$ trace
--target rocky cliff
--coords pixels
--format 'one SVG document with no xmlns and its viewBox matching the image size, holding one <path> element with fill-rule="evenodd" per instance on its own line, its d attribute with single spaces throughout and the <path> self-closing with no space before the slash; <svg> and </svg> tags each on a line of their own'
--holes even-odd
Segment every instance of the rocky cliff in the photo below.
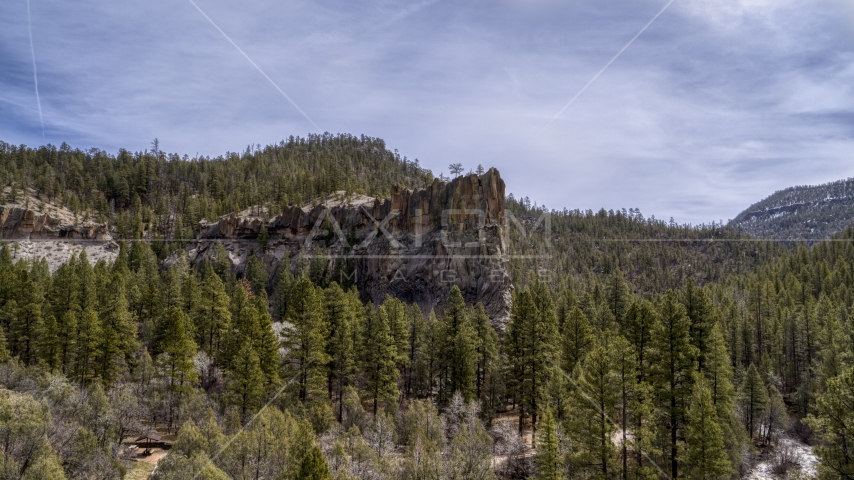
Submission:
<svg viewBox="0 0 854 480">
<path fill-rule="evenodd" d="M 300 264 L 322 265 L 330 273 L 330 280 L 355 283 L 364 298 L 377 303 L 388 295 L 419 304 L 425 309 L 440 307 L 452 285 L 458 285 L 468 303 L 482 302 L 496 327 L 503 328 L 509 320 L 511 284 L 506 264 L 507 247 L 504 240 L 505 220 L 504 210 L 505 185 L 497 170 L 492 169 L 480 176 L 472 175 L 459 177 L 447 183 L 436 179 L 429 188 L 419 190 L 395 189 L 390 198 L 378 199 L 361 196 L 347 198 L 343 192 L 338 192 L 317 205 L 305 207 L 289 207 L 279 215 L 267 219 L 250 211 L 227 215 L 211 222 L 200 222 L 198 238 L 185 248 L 192 265 L 213 258 L 222 244 L 234 270 L 240 272 L 250 255 L 260 255 L 270 272 L 274 275 L 283 265 L 296 271 Z M 263 227 L 268 237 L 266 250 L 262 253 L 258 239 Z"/>
<path fill-rule="evenodd" d="M 113 239 L 109 225 L 90 222 L 78 222 L 74 220 L 74 214 L 66 209 L 52 205 L 41 211 L 32 210 L 23 204 L 0 205 L 0 243 L 11 243 L 13 259 L 31 259 L 42 258 L 46 260 L 50 269 L 54 271 L 73 256 L 85 250 L 90 261 L 94 263 L 101 259 L 111 261 L 116 257 L 119 249 Z M 35 198 L 31 203 L 36 204 Z"/>
<path fill-rule="evenodd" d="M 40 213 L 19 205 L 0 205 L 0 238 L 18 240 L 55 240 L 59 239 L 76 240 L 111 241 L 112 237 L 106 224 L 97 224 L 89 222 L 83 223 L 70 222 L 60 217 L 53 217 L 48 213 Z"/>
</svg>

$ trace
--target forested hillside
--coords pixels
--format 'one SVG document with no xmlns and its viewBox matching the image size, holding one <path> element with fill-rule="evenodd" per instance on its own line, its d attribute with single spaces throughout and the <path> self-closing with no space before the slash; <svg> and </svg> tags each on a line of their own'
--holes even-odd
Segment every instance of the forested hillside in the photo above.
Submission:
<svg viewBox="0 0 854 480">
<path fill-rule="evenodd" d="M 722 280 L 732 273 L 746 272 L 791 250 L 797 243 L 759 241 L 735 228 L 715 223 L 699 225 L 678 225 L 672 219 L 668 222 L 652 217 L 645 218 L 639 209 L 624 209 L 616 211 L 550 210 L 532 205 L 529 199 L 515 199 L 511 194 L 507 200 L 507 209 L 519 222 L 521 229 L 511 220 L 507 226 L 513 257 L 511 269 L 515 283 L 524 283 L 531 273 L 541 270 L 548 276 L 560 280 L 569 277 L 588 280 L 604 279 L 620 269 L 632 285 L 641 292 L 652 293 L 683 287 L 689 279 L 701 285 Z M 551 235 L 544 235 L 547 219 L 550 225 Z"/>
<path fill-rule="evenodd" d="M 746 209 L 730 222 L 731 226 L 757 237 L 773 239 L 804 239 L 812 241 L 825 239 L 843 231 L 854 223 L 854 177 L 849 179 L 813 186 L 796 186 L 779 191 Z"/>
<path fill-rule="evenodd" d="M 302 205 L 335 191 L 374 196 L 387 196 L 393 186 L 420 187 L 430 184 L 433 177 L 431 172 L 420 167 L 417 159 L 411 160 L 387 149 L 383 140 L 364 136 L 336 135 L 324 134 L 290 139 L 267 147 L 250 146 L 242 153 L 230 153 L 215 158 L 166 155 L 154 141 L 151 150 L 133 153 L 122 149 L 116 156 L 93 148 L 84 152 L 64 144 L 59 148 L 48 145 L 37 149 L 0 142 L 0 183 L 5 193 L 4 203 L 15 203 L 27 189 L 33 189 L 39 198 L 65 206 L 82 219 L 111 223 L 121 237 L 132 238 L 142 226 L 152 237 L 192 238 L 200 219 L 209 219 L 257 205 L 268 205 L 271 217 L 287 205 Z"/>
<path fill-rule="evenodd" d="M 223 250 L 192 267 L 182 254 L 166 269 L 154 238 L 130 234 L 112 263 L 76 256 L 52 273 L 44 260 L 13 262 L 10 243 L 0 249 L 0 464 L 0 478 L 122 478 L 138 470 L 131 444 L 138 436 L 165 435 L 173 446 L 152 479 L 526 479 L 731 479 L 747 473 L 759 453 L 773 451 L 774 470 L 795 474 L 802 459 L 780 447 L 789 437 L 816 443 L 821 479 L 853 478 L 854 325 L 848 320 L 854 304 L 854 230 L 815 245 L 755 241 L 737 229 L 720 225 L 682 226 L 642 216 L 639 212 L 547 211 L 511 197 L 507 199 L 510 270 L 515 285 L 509 322 L 503 332 L 495 329 L 481 304 L 467 305 L 455 286 L 434 312 L 389 297 L 376 304 L 362 302 L 354 286 L 343 287 L 316 271 L 322 264 L 301 262 L 271 273 L 261 260 L 263 239 L 256 239 L 244 269 L 236 274 Z M 4 161 L 15 164 L 11 194 L 38 178 L 47 179 L 56 198 L 87 198 L 84 210 L 113 219 L 143 217 L 148 232 L 157 217 L 202 218 L 197 208 L 233 208 L 301 201 L 341 188 L 380 195 L 397 182 L 415 186 L 432 179 L 430 173 L 379 148 L 380 140 L 316 137 L 220 160 L 166 161 L 155 154 L 111 158 L 102 154 L 5 148 Z M 150 178 L 164 198 L 141 192 L 122 205 L 106 193 L 120 165 L 132 170 L 148 164 L 158 166 Z M 104 197 L 68 185 L 67 174 L 39 173 L 28 155 L 93 161 L 85 175 Z M 291 157 L 312 188 L 279 177 L 273 166 Z M 331 173 L 366 145 L 377 145 L 377 157 L 366 154 L 333 183 Z M 286 201 L 245 191 L 255 185 L 288 185 Z M 228 184 L 221 200 L 210 192 L 210 171 Z M 371 179 L 371 158 L 387 171 Z M 37 164 L 64 165 L 58 159 Z"/>
</svg>

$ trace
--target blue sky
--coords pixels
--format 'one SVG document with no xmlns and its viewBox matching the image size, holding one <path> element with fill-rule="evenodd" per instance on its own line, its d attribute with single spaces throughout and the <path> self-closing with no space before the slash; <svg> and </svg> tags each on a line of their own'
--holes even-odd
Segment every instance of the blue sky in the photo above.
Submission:
<svg viewBox="0 0 854 480">
<path fill-rule="evenodd" d="M 498 167 L 512 192 L 553 208 L 641 208 L 644 215 L 695 223 L 731 219 L 742 209 L 776 190 L 793 185 L 822 183 L 854 175 L 854 0 L 675 0 L 601 76 L 550 125 L 556 113 L 667 4 L 668 0 L 522 0 L 314 2 L 193 0 L 307 115 L 303 115 L 187 0 L 152 0 L 144 2 L 30 0 L 32 34 L 44 128 L 42 133 L 34 85 L 26 0 L 0 2 L 0 140 L 17 144 L 67 143 L 80 148 L 144 150 L 156 136 L 168 153 L 214 155 L 318 131 L 306 116 L 324 131 L 373 135 L 439 174 L 451 163 Z"/>
</svg>

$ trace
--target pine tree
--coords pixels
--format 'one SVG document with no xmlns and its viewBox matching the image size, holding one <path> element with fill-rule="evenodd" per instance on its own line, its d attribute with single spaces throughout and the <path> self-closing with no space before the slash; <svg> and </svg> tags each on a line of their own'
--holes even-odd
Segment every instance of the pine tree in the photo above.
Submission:
<svg viewBox="0 0 854 480">
<path fill-rule="evenodd" d="M 287 323 L 282 332 L 282 345 L 286 349 L 288 361 L 285 367 L 285 378 L 296 377 L 297 398 L 302 402 L 322 398 L 327 383 L 326 370 L 329 360 L 329 356 L 326 351 L 326 342 L 329 332 L 328 326 L 324 321 L 324 313 L 321 294 L 317 292 L 315 287 L 307 277 L 303 276 L 297 282 L 293 288 L 285 319 Z"/>
<path fill-rule="evenodd" d="M 312 446 L 303 458 L 299 470 L 298 478 L 302 480 L 332 480 L 327 463 L 320 450 L 317 446 Z"/>
<path fill-rule="evenodd" d="M 281 358 L 279 354 L 280 343 L 273 328 L 271 316 L 268 311 L 266 298 L 262 296 L 253 296 L 249 301 L 243 313 L 252 318 L 246 321 L 253 323 L 254 336 L 252 337 L 253 347 L 259 357 L 260 364 L 265 380 L 264 384 L 266 393 L 271 394 L 277 390 L 281 383 L 280 370 Z"/>
<path fill-rule="evenodd" d="M 692 398 L 686 412 L 685 440 L 686 444 L 685 458 L 686 472 L 688 478 L 700 480 L 721 480 L 729 478 L 733 472 L 726 452 L 723 432 L 718 422 L 718 414 L 714 405 L 711 392 L 704 378 L 698 376 L 694 383 Z"/>
<path fill-rule="evenodd" d="M 55 317 L 51 315 L 43 320 L 37 340 L 38 354 L 40 362 L 50 371 L 54 371 L 60 368 L 60 347 L 59 328 Z"/>
<path fill-rule="evenodd" d="M 105 384 L 115 381 L 126 366 L 133 362 L 133 357 L 139 346 L 137 339 L 137 328 L 128 307 L 128 303 L 124 294 L 120 292 L 117 296 L 107 303 L 105 310 L 102 314 L 100 331 L 101 337 L 98 347 L 97 358 L 97 373 Z"/>
<path fill-rule="evenodd" d="M 439 400 L 441 405 L 447 403 L 453 394 L 459 391 L 467 401 L 475 395 L 476 375 L 475 359 L 476 351 L 476 332 L 472 325 L 461 293 L 458 287 L 453 286 L 444 307 L 444 313 L 441 319 L 442 331 L 440 361 L 440 381 Z"/>
<path fill-rule="evenodd" d="M 422 390 L 418 387 L 423 384 L 423 366 L 426 346 L 427 322 L 420 308 L 417 304 L 412 304 L 409 309 L 410 322 L 409 343 L 407 348 L 409 357 L 408 363 L 408 367 L 405 378 L 405 388 L 404 393 L 408 396 L 412 395 L 414 389 L 417 394 Z"/>
<path fill-rule="evenodd" d="M 0 363 L 4 363 L 8 361 L 11 357 L 11 356 L 7 347 L 7 341 L 5 333 L 1 325 L 0 327 Z"/>
<path fill-rule="evenodd" d="M 98 353 L 99 346 L 102 340 L 102 333 L 101 324 L 96 311 L 90 308 L 84 310 L 80 318 L 78 325 L 76 349 L 74 357 L 76 361 L 75 368 L 75 378 L 81 383 L 87 383 L 96 375 L 95 371 L 96 367 L 95 357 Z"/>
<path fill-rule="evenodd" d="M 248 338 L 244 338 L 230 367 L 227 371 L 227 378 L 225 399 L 227 403 L 238 407 L 243 422 L 248 414 L 260 407 L 262 401 L 264 389 L 264 376 L 260 366 L 259 358 Z"/>
<path fill-rule="evenodd" d="M 655 329 L 658 320 L 655 308 L 649 301 L 633 302 L 626 313 L 623 331 L 626 338 L 633 345 L 633 349 L 637 357 L 637 373 L 639 382 L 646 381 L 649 374 L 649 366 L 652 343 L 652 333 Z"/>
<path fill-rule="evenodd" d="M 579 307 L 573 307 L 566 317 L 563 327 L 562 358 L 562 362 L 561 366 L 563 370 L 567 375 L 571 375 L 575 367 L 586 355 L 592 347 L 595 338 L 587 318 Z"/>
<path fill-rule="evenodd" d="M 589 473 L 597 478 L 608 479 L 615 470 L 614 460 L 615 448 L 612 438 L 617 429 L 612 419 L 617 418 L 616 406 L 619 399 L 619 391 L 618 378 L 614 370 L 613 358 L 606 343 L 602 340 L 598 342 L 576 369 L 575 388 L 572 393 L 570 420 L 567 433 L 570 438 L 578 447 L 573 454 L 573 461 L 579 469 L 590 468 Z"/>
<path fill-rule="evenodd" d="M 478 303 L 469 310 L 468 317 L 473 324 L 476 334 L 475 378 L 476 388 L 476 397 L 481 400 L 485 394 L 484 389 L 487 382 L 487 376 L 493 369 L 493 364 L 496 360 L 498 352 L 498 337 L 496 331 L 491 325 L 482 303 Z"/>
<path fill-rule="evenodd" d="M 10 328 L 10 346 L 13 355 L 18 356 L 25 365 L 34 364 L 37 358 L 36 345 L 37 338 L 42 329 L 42 306 L 44 299 L 38 284 L 32 280 L 26 270 L 19 270 L 17 277 L 18 290 L 16 294 L 17 306 Z"/>
<path fill-rule="evenodd" d="M 564 478 L 563 469 L 564 468 L 563 461 L 559 448 L 555 418 L 550 409 L 546 409 L 543 415 L 538 433 L 537 448 L 534 459 L 537 469 L 536 480 L 559 480 Z"/>
<path fill-rule="evenodd" d="M 664 297 L 659 308 L 659 319 L 652 333 L 652 342 L 654 355 L 651 362 L 652 384 L 658 395 L 657 403 L 663 410 L 669 435 L 668 441 L 671 478 L 678 478 L 680 432 L 684 426 L 684 410 L 692 391 L 692 378 L 694 371 L 694 360 L 697 355 L 697 350 L 691 342 L 690 329 L 690 320 L 685 313 L 685 309 L 674 292 L 669 291 Z"/>
<path fill-rule="evenodd" d="M 709 337 L 710 331 L 714 323 L 712 317 L 712 309 L 711 302 L 703 289 L 698 287 L 694 284 L 693 280 L 689 279 L 682 295 L 682 302 L 685 307 L 686 313 L 691 322 L 691 334 L 692 344 L 697 348 L 698 354 L 698 365 L 700 370 L 704 369 L 705 356 L 707 355 L 707 348 L 706 343 Z"/>
<path fill-rule="evenodd" d="M 279 265 L 278 271 L 271 301 L 271 307 L 274 318 L 279 319 L 283 319 L 287 311 L 291 290 L 295 282 L 293 274 L 291 270 L 290 261 L 286 256 Z"/>
<path fill-rule="evenodd" d="M 612 273 L 608 283 L 608 291 L 607 295 L 608 307 L 618 325 L 622 326 L 624 318 L 630 302 L 629 295 L 629 289 L 622 271 L 618 268 Z"/>
<path fill-rule="evenodd" d="M 246 266 L 245 277 L 251 286 L 252 290 L 255 295 L 264 295 L 266 298 L 266 288 L 268 277 L 268 273 L 265 266 L 256 255 L 250 255 Z"/>
<path fill-rule="evenodd" d="M 229 307 L 229 298 L 222 280 L 209 269 L 204 277 L 201 287 L 200 300 L 194 313 L 196 339 L 197 343 L 208 356 L 215 360 L 221 357 L 222 343 L 232 321 L 232 316 Z"/>
<path fill-rule="evenodd" d="M 198 379 L 193 359 L 197 352 L 198 348 L 192 338 L 190 320 L 188 316 L 177 306 L 173 306 L 167 311 L 165 320 L 166 324 L 164 342 L 162 346 L 163 352 L 158 359 L 160 373 L 161 377 L 166 379 L 169 385 L 169 397 L 168 427 L 171 431 L 174 419 L 174 409 L 178 398 L 192 390 L 192 384 Z"/>
<path fill-rule="evenodd" d="M 718 424 L 722 430 L 724 438 L 729 439 L 726 443 L 731 465 L 739 462 L 744 441 L 744 430 L 740 425 L 735 410 L 736 393 L 733 384 L 734 376 L 724 334 L 720 324 L 716 323 L 712 328 L 706 342 L 707 350 L 703 374 L 718 415 Z"/>
<path fill-rule="evenodd" d="M 331 400 L 334 392 L 339 401 L 337 417 L 341 423 L 343 415 L 343 389 L 352 383 L 355 372 L 355 360 L 353 328 L 353 312 L 346 294 L 337 283 L 333 282 L 324 292 L 325 321 L 330 329 L 329 340 L 327 344 L 327 353 L 331 359 L 328 374 L 328 392 Z"/>
<path fill-rule="evenodd" d="M 402 372 L 407 367 L 409 358 L 407 354 L 409 342 L 409 334 L 410 330 L 409 321 L 406 304 L 396 298 L 390 296 L 385 298 L 383 305 L 386 309 L 389 319 L 389 325 L 390 331 L 395 343 L 398 354 L 397 363 Z"/>
<path fill-rule="evenodd" d="M 739 402 L 743 409 L 744 415 L 744 422 L 748 432 L 749 438 L 753 439 L 755 431 L 760 419 L 764 412 L 768 402 L 768 398 L 767 389 L 763 379 L 754 365 L 750 364 L 745 377 L 742 382 L 739 392 Z"/>
<path fill-rule="evenodd" d="M 62 315 L 58 324 L 59 342 L 59 362 L 63 373 L 67 374 L 71 371 L 74 360 L 74 354 L 77 346 L 78 324 L 77 316 L 74 311 L 70 310 Z"/>
<path fill-rule="evenodd" d="M 508 329 L 506 347 L 512 373 L 517 401 L 520 406 L 519 428 L 521 432 L 526 414 L 530 414 L 532 427 L 536 428 L 536 421 L 539 407 L 542 403 L 545 391 L 558 360 L 557 317 L 548 287 L 543 282 L 534 282 L 529 288 L 516 294 L 511 312 L 511 319 Z"/>
<path fill-rule="evenodd" d="M 397 383 L 399 372 L 396 366 L 397 353 L 395 341 L 391 335 L 388 323 L 388 316 L 384 307 L 380 306 L 375 312 L 370 312 L 364 333 L 363 356 L 361 369 L 365 378 L 365 388 L 367 397 L 373 401 L 373 412 L 376 417 L 379 401 L 394 400 L 398 397 Z"/>
<path fill-rule="evenodd" d="M 815 414 L 809 416 L 807 422 L 821 440 L 820 445 L 816 447 L 815 452 L 819 459 L 819 479 L 849 479 L 854 478 L 854 368 L 850 367 L 839 376 L 828 380 L 826 393 L 819 395 L 816 401 Z"/>
</svg>

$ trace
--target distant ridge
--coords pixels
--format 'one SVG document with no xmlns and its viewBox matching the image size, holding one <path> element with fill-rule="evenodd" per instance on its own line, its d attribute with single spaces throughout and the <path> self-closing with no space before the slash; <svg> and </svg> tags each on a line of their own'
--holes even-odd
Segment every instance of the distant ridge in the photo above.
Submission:
<svg viewBox="0 0 854 480">
<path fill-rule="evenodd" d="M 730 226 L 741 229 L 754 237 L 776 239 L 817 241 L 829 238 L 854 224 L 854 177 L 842 180 L 815 186 L 796 186 L 781 190 L 752 205 L 730 221 Z"/>
</svg>

